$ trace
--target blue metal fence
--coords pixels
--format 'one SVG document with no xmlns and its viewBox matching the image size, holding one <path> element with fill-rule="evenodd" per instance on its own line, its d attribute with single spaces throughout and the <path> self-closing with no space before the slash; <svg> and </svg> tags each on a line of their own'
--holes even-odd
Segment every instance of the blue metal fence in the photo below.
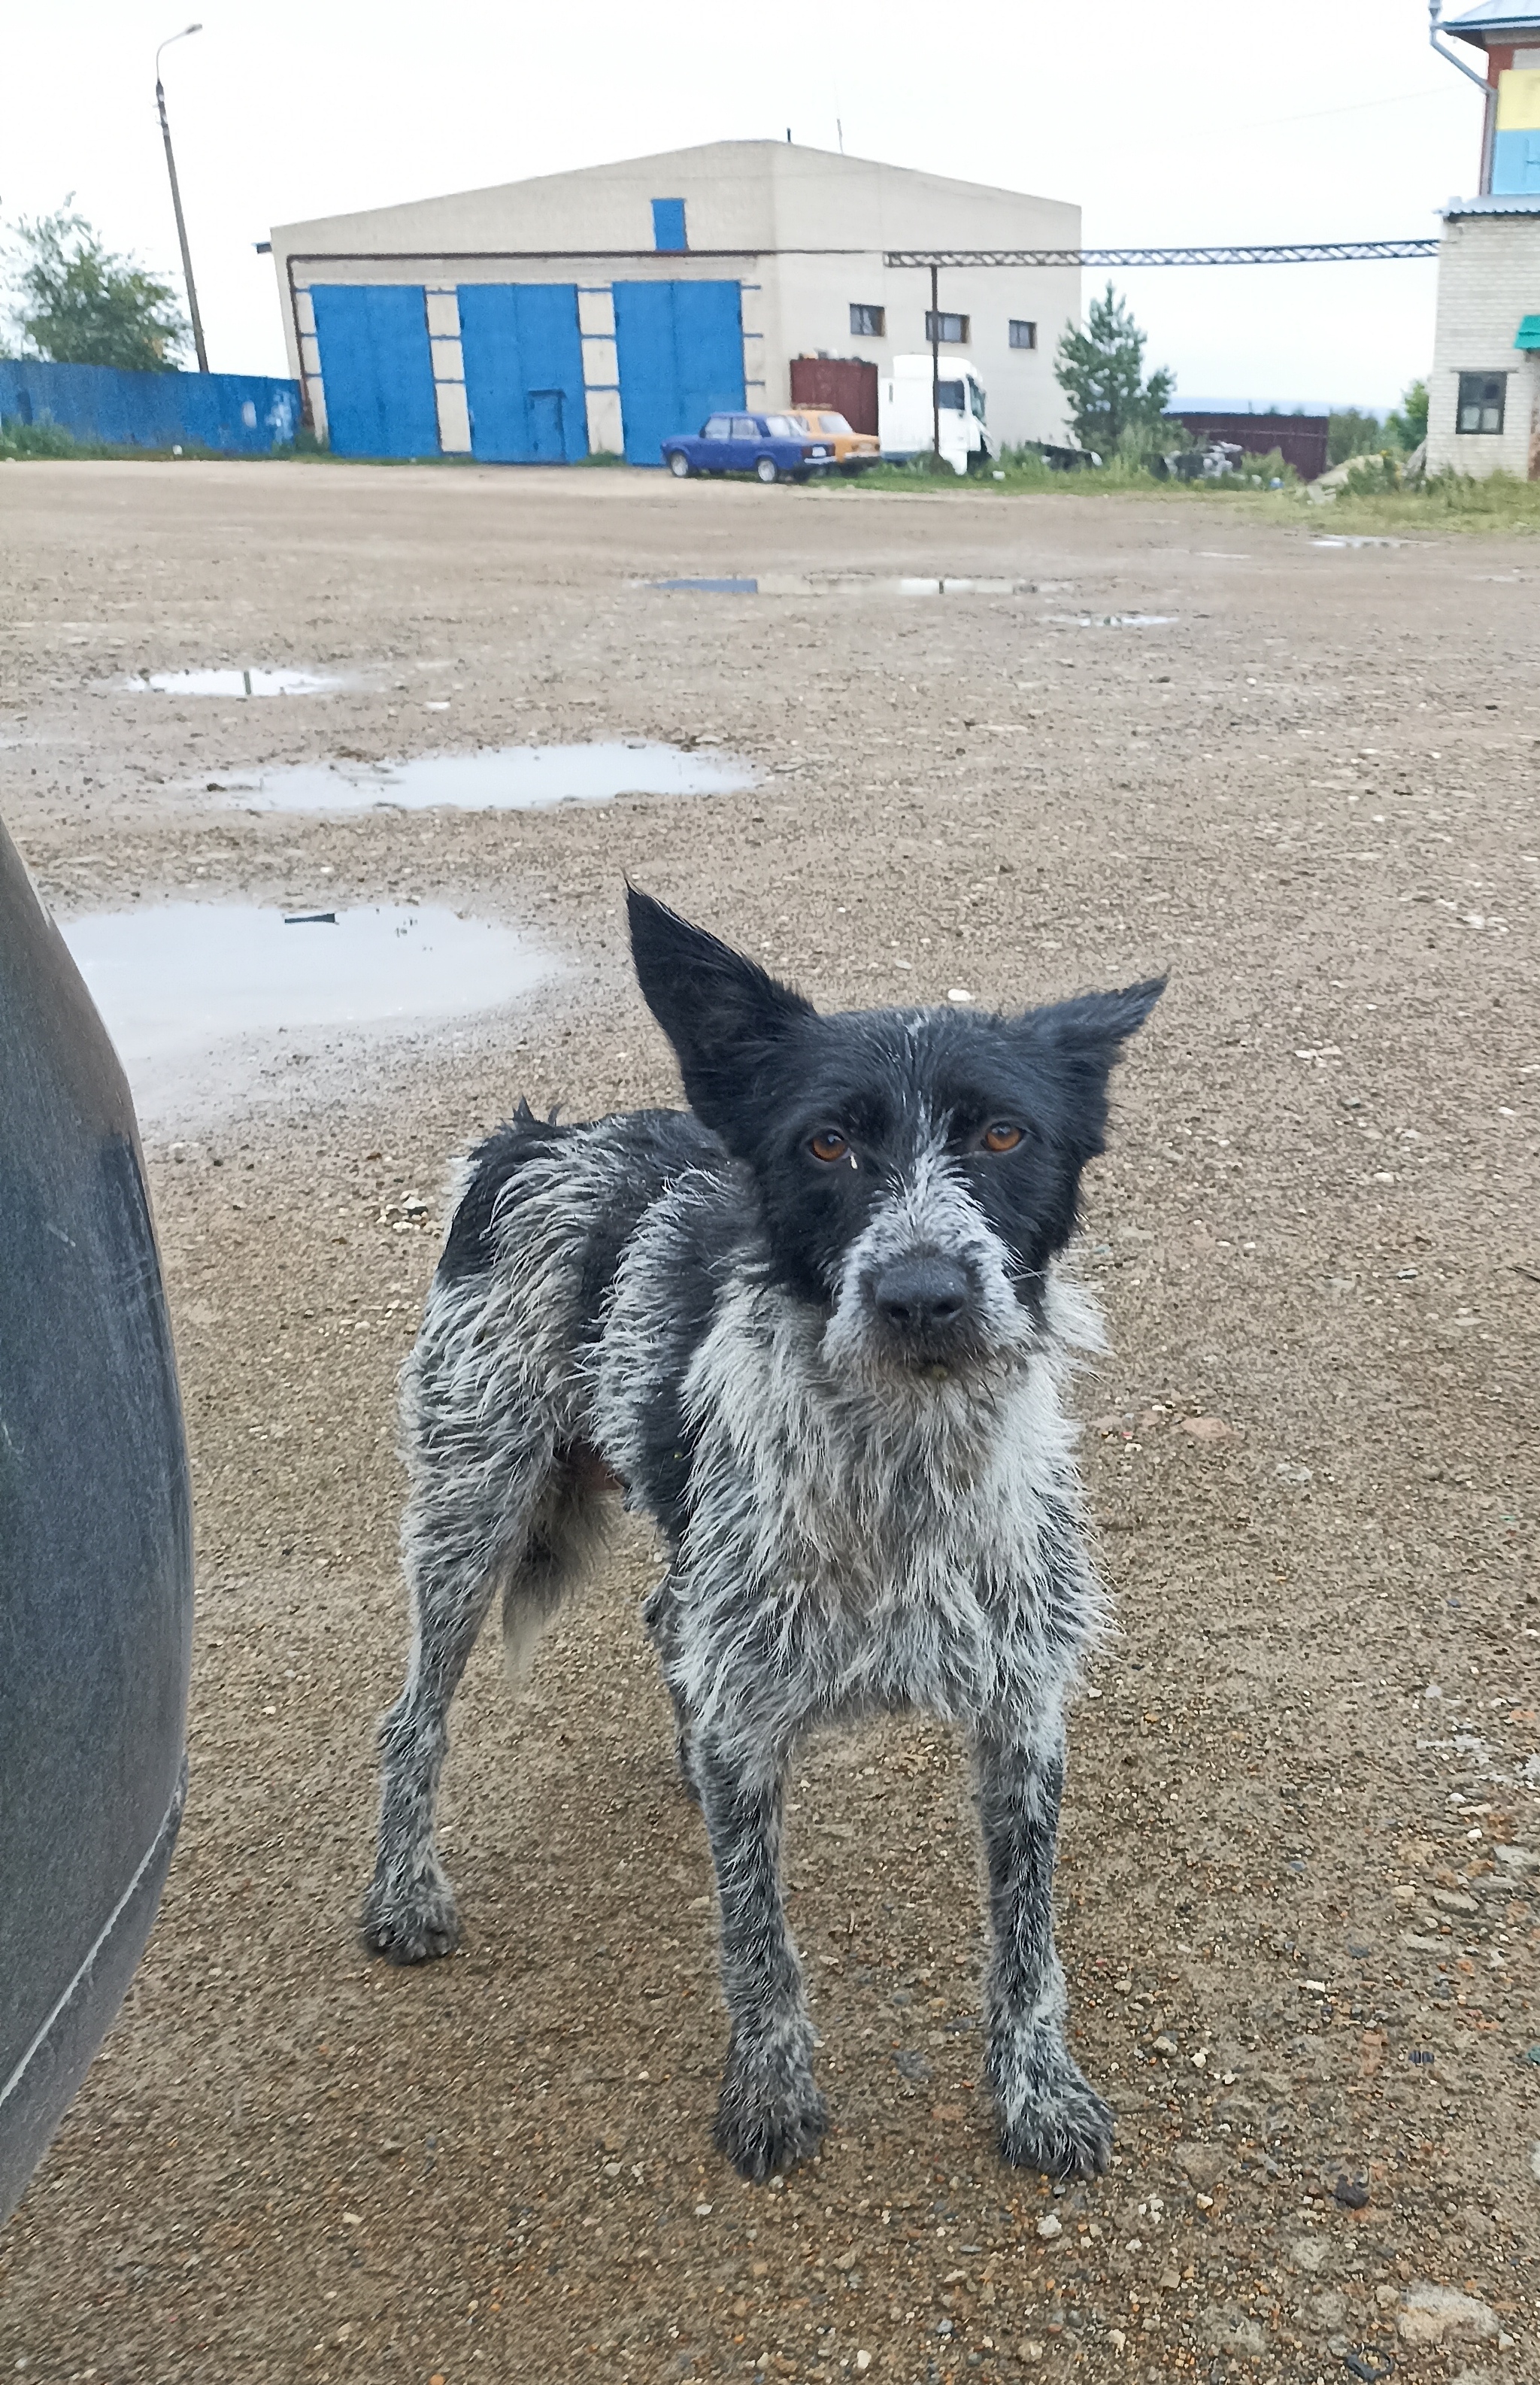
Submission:
<svg viewBox="0 0 1540 2385">
<path fill-rule="evenodd" d="M 163 449 L 180 444 L 232 454 L 264 454 L 292 442 L 301 420 L 299 386 L 294 381 L 246 375 L 126 371 L 104 367 L 0 358 L 0 420 L 55 424 L 81 438 L 115 444 Z"/>
</svg>

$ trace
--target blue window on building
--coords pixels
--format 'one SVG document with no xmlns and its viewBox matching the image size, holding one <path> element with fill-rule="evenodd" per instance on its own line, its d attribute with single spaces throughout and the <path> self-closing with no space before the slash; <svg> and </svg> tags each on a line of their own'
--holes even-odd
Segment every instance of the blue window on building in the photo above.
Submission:
<svg viewBox="0 0 1540 2385">
<path fill-rule="evenodd" d="M 685 202 L 682 198 L 654 198 L 652 202 L 654 248 L 661 252 L 681 252 L 687 249 Z"/>
</svg>

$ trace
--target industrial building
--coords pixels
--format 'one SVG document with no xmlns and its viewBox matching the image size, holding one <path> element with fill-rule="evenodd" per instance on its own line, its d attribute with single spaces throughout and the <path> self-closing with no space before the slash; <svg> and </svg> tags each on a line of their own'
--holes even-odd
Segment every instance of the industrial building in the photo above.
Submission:
<svg viewBox="0 0 1540 2385">
<path fill-rule="evenodd" d="M 1478 195 L 1450 199 L 1443 212 L 1434 361 L 1429 385 L 1427 468 L 1481 476 L 1500 468 L 1521 477 L 1540 478 L 1540 6 L 1512 6 L 1512 0 L 1482 0 L 1482 4 L 1438 28 L 1483 56 L 1486 91 Z"/>
<path fill-rule="evenodd" d="M 773 141 L 717 144 L 272 230 L 271 241 L 291 360 L 312 427 L 342 455 L 392 456 L 466 455 L 503 463 L 572 462 L 604 454 L 658 466 L 661 441 L 723 409 L 765 410 L 790 404 L 795 358 L 855 359 L 873 368 L 849 384 L 874 387 L 895 356 L 930 344 L 930 273 L 887 260 L 903 249 L 1079 251 L 1078 206 Z M 1061 331 L 1080 319 L 1078 264 L 943 269 L 936 309 L 942 358 L 966 356 L 986 386 L 990 433 L 997 443 L 1067 439 L 1067 416 L 1051 367 Z"/>
</svg>

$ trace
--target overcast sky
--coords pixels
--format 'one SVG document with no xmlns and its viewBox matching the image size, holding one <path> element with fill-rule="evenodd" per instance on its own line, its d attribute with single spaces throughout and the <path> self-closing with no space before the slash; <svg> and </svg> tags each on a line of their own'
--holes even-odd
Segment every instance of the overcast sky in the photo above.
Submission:
<svg viewBox="0 0 1540 2385">
<path fill-rule="evenodd" d="M 1049 8 L 1034 0 L 849 7 L 678 4 L 660 10 L 599 0 L 562 8 L 494 0 L 440 0 L 439 6 L 356 0 L 203 0 L 204 31 L 167 52 L 164 72 L 211 361 L 216 370 L 283 371 L 279 306 L 270 263 L 253 252 L 272 225 L 725 138 L 792 136 L 849 153 L 1080 203 L 1087 244 L 1373 238 L 1431 234 L 1447 196 L 1476 188 L 1481 95 L 1429 50 L 1425 0 L 1349 0 L 1288 12 L 1194 0 L 1180 10 L 1132 0 Z M 1411 264 L 1143 271 L 1117 276 L 1150 337 L 1147 363 L 1173 365 L 1185 395 L 1388 405 L 1431 361 L 1434 266 Z M 57 207 L 68 192 L 112 244 L 172 272 L 178 258 L 153 95 L 155 47 L 186 19 L 144 0 L 48 0 L 8 17 L 0 88 L 0 213 L 6 220 Z"/>
</svg>

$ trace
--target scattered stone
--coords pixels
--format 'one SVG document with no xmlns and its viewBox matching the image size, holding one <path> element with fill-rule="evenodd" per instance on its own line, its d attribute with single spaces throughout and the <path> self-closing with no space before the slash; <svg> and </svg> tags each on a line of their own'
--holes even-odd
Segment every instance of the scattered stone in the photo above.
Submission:
<svg viewBox="0 0 1540 2385">
<path fill-rule="evenodd" d="M 859 2349 L 855 2354 L 854 2366 L 858 2372 L 863 2374 L 872 2366 L 873 2354 L 868 2349 Z"/>
<path fill-rule="evenodd" d="M 896 2067 L 904 2079 L 913 2081 L 926 2081 L 932 2077 L 932 2067 L 923 2054 L 916 2051 L 905 2049 L 895 2052 L 894 2058 Z"/>
<path fill-rule="evenodd" d="M 1492 1852 L 1497 1862 L 1511 1870 L 1525 1871 L 1540 1869 L 1540 1854 L 1517 1845 L 1504 1843 L 1494 1845 Z"/>
<path fill-rule="evenodd" d="M 1496 2313 L 1483 2302 L 1450 2288 L 1420 2281 L 1408 2289 L 1397 2328 L 1403 2342 L 1415 2346 L 1438 2346 L 1449 2341 L 1494 2341 L 1501 2329 Z"/>
<path fill-rule="evenodd" d="M 1288 2249 L 1288 2258 L 1295 2268 L 1312 2274 L 1324 2266 L 1330 2248 L 1327 2240 L 1322 2237 L 1304 2235 L 1294 2239 Z"/>
<path fill-rule="evenodd" d="M 1216 2348 L 1249 2358 L 1261 2358 L 1268 2349 L 1266 2333 L 1261 2322 L 1245 2316 L 1232 2307 L 1227 2309 L 1211 2309 L 1204 2315 L 1201 2327 L 1205 2339 Z"/>
<path fill-rule="evenodd" d="M 1156 2036 L 1152 2042 L 1152 2049 L 1157 2054 L 1168 2058 L 1175 2054 L 1178 2049 L 1175 2041 L 1163 2032 Z"/>
<path fill-rule="evenodd" d="M 1174 2156 L 1177 2166 L 1194 2186 L 1206 2191 L 1211 2191 L 1229 2166 L 1229 2155 L 1225 2148 L 1216 2143 L 1187 2142 L 1177 2143 L 1174 2149 Z"/>
<path fill-rule="evenodd" d="M 1052 2241 L 1062 2234 L 1062 2224 L 1056 2215 L 1050 2212 L 1047 2214 L 1037 2222 L 1037 2234 L 1042 2241 Z"/>
<path fill-rule="evenodd" d="M 1366 2181 L 1343 2173 L 1338 2175 L 1334 2187 L 1334 2199 L 1340 2206 L 1356 2211 L 1366 2208 L 1370 2200 L 1370 2190 Z"/>
<path fill-rule="evenodd" d="M 1180 1420 L 1180 1430 L 1197 1441 L 1208 1442 L 1221 1442 L 1236 1437 L 1236 1429 L 1225 1420 L 1215 1416 L 1186 1417 Z"/>
</svg>

